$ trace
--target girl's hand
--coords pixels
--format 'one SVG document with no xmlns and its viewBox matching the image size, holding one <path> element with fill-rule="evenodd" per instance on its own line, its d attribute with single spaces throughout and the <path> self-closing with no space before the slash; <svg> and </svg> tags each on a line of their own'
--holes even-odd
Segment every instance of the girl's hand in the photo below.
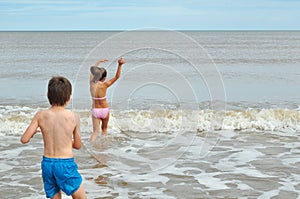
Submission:
<svg viewBox="0 0 300 199">
<path fill-rule="evenodd" d="M 101 63 L 106 62 L 109 60 L 107 59 L 103 59 L 98 61 Z"/>
<path fill-rule="evenodd" d="M 122 58 L 121 57 L 118 61 L 118 64 L 121 65 L 125 63 L 125 60 Z"/>
<path fill-rule="evenodd" d="M 105 59 L 103 59 L 98 61 L 95 63 L 96 68 L 97 67 L 98 67 L 100 63 L 107 62 L 109 60 Z"/>
</svg>

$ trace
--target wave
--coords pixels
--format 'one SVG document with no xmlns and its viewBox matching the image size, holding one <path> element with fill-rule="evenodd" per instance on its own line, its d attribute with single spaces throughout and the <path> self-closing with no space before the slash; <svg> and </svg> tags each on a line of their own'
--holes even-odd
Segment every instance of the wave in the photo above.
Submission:
<svg viewBox="0 0 300 199">
<path fill-rule="evenodd" d="M 145 133 L 150 132 L 154 132 L 169 133 L 181 131 L 196 131 L 200 132 L 205 131 L 231 130 L 246 131 L 300 131 L 300 113 L 299 109 L 291 110 L 292 109 L 270 108 L 249 108 L 242 110 L 234 110 L 218 111 L 206 109 L 207 110 L 121 110 L 111 110 L 111 116 L 109 124 L 110 130 L 117 131 L 129 131 Z M 45 108 L 35 108 L 15 106 L 0 106 L 0 136 L 11 135 L 21 135 L 26 129 L 35 113 Z M 81 132 L 92 132 L 92 127 L 91 114 L 90 110 L 82 110 L 72 110 L 79 114 L 81 119 Z"/>
</svg>

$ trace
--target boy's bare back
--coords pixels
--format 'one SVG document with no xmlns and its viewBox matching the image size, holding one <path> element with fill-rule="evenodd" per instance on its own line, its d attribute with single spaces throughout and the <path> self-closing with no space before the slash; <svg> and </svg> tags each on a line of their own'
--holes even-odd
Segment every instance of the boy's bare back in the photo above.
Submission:
<svg viewBox="0 0 300 199">
<path fill-rule="evenodd" d="M 69 158 L 73 157 L 72 148 L 76 148 L 77 149 L 81 148 L 81 141 L 79 135 L 80 128 L 79 119 L 77 115 L 72 112 L 67 110 L 62 107 L 51 107 L 50 109 L 46 110 L 39 111 L 34 117 L 31 123 L 20 140 L 24 143 L 27 143 L 33 135 L 38 131 L 35 130 L 39 127 L 42 133 L 44 142 L 44 156 L 51 158 Z M 73 136 L 74 138 L 74 144 L 73 141 Z"/>
</svg>

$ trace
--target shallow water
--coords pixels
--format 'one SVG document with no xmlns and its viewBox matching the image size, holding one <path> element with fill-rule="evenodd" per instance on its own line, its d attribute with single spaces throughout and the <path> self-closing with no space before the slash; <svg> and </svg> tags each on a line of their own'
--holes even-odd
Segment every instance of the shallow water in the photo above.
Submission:
<svg viewBox="0 0 300 199">
<path fill-rule="evenodd" d="M 84 146 L 80 151 L 73 152 L 83 178 L 88 198 L 300 198 L 299 144 L 300 120 L 300 81 L 299 56 L 300 50 L 300 32 L 232 32 L 188 32 L 171 34 L 159 32 L 128 32 L 123 33 L 111 32 L 0 32 L 1 69 L 0 88 L 0 189 L 5 198 L 45 198 L 42 183 L 40 166 L 43 150 L 41 135 L 36 135 L 28 145 L 21 145 L 19 140 L 36 111 L 47 108 L 46 87 L 48 79 L 54 75 L 64 75 L 73 82 L 73 100 L 67 108 L 77 112 L 81 118 L 81 127 Z M 100 58 L 107 58 L 112 61 L 103 66 L 108 69 L 108 76 L 111 77 L 115 74 L 116 58 L 123 55 L 127 62 L 123 68 L 122 77 L 109 91 L 107 95 L 111 109 L 108 137 L 100 137 L 94 145 L 88 142 L 92 129 L 90 109 L 91 103 L 88 87 L 88 67 Z"/>
<path fill-rule="evenodd" d="M 84 138 L 85 147 L 79 151 L 75 152 L 75 157 L 84 180 L 85 187 L 89 198 L 151 198 L 243 198 L 298 198 L 300 193 L 300 161 L 299 135 L 295 133 L 271 132 L 225 131 L 196 133 L 188 132 L 175 135 L 157 134 L 153 136 L 130 136 L 130 132 L 117 133 L 100 139 L 93 145 Z M 36 136 L 29 145 L 22 146 L 18 143 L 19 137 L 13 136 L 1 137 L 1 191 L 9 198 L 42 198 L 43 192 L 41 177 L 40 163 L 42 154 L 42 144 L 40 136 Z"/>
</svg>

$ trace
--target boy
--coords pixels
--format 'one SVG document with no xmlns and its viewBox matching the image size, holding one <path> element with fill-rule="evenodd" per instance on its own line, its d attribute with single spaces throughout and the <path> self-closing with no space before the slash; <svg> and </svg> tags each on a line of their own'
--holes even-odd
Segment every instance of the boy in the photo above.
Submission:
<svg viewBox="0 0 300 199">
<path fill-rule="evenodd" d="M 33 136 L 38 132 L 37 127 L 41 130 L 44 142 L 44 156 L 41 164 L 42 170 L 42 177 L 47 198 L 52 198 L 57 199 L 62 197 L 61 190 L 65 192 L 68 195 L 72 195 L 72 198 L 86 198 L 81 176 L 78 172 L 78 168 L 74 160 L 72 152 L 72 148 L 79 149 L 81 148 L 80 128 L 80 118 L 72 112 L 65 109 L 71 98 L 72 90 L 72 86 L 68 79 L 61 77 L 53 77 L 48 84 L 48 92 L 47 94 L 49 102 L 52 106 L 48 109 L 37 112 L 30 124 L 21 138 L 21 143 L 23 144 L 28 143 Z"/>
</svg>

